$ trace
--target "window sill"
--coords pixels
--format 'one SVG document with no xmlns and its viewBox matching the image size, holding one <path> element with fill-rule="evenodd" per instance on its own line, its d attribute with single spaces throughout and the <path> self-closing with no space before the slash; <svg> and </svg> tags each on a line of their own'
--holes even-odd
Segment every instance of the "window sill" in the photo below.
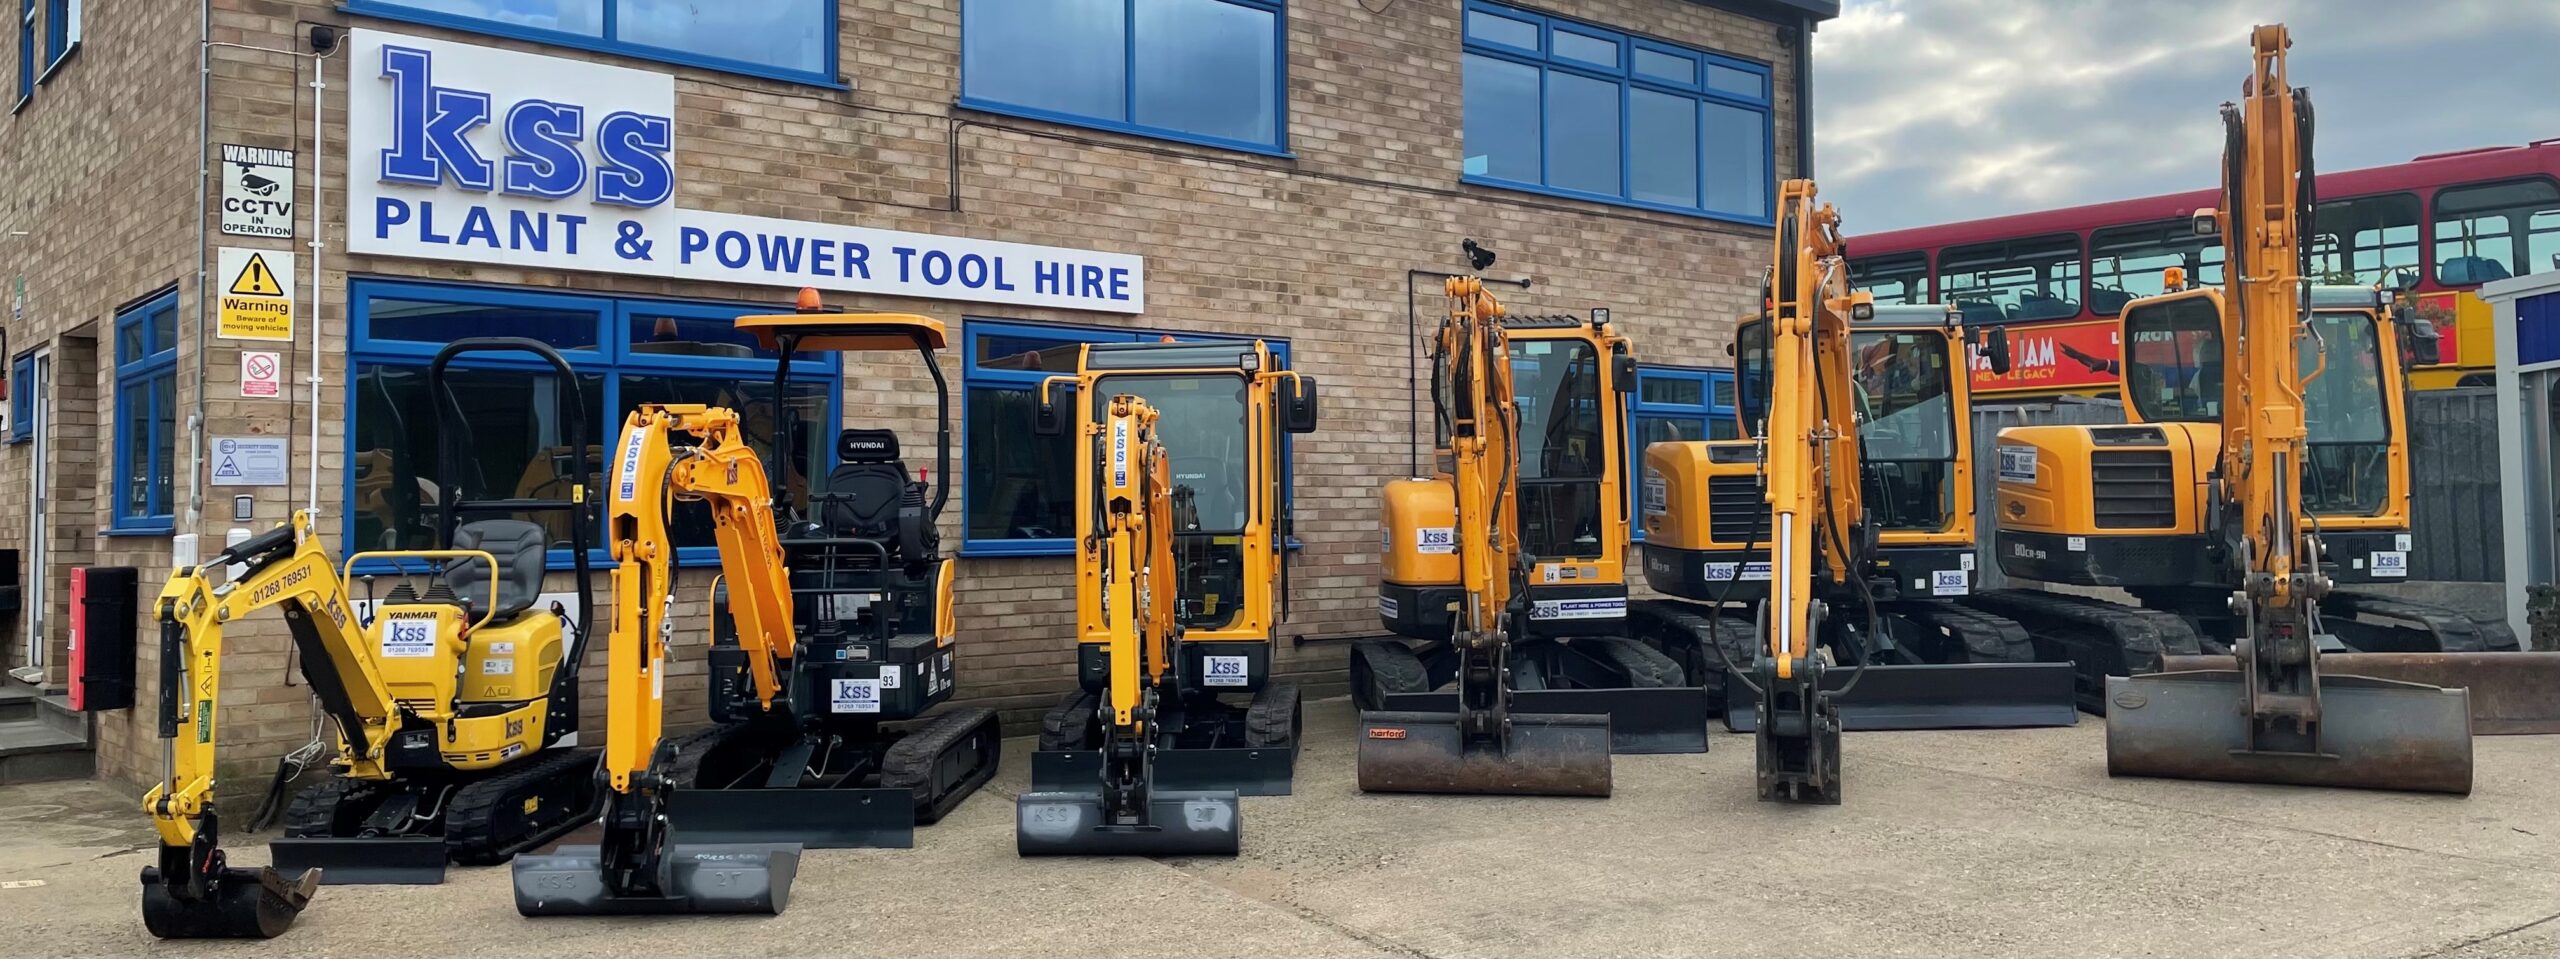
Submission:
<svg viewBox="0 0 2560 959">
<path fill-rule="evenodd" d="M 7 445 L 14 446 L 27 444 L 32 442 L 32 435 L 16 435 L 10 437 L 5 441 Z"/>
<path fill-rule="evenodd" d="M 1759 227 L 1774 226 L 1774 219 L 1767 217 L 1752 217 L 1629 200 L 1624 198 L 1551 187 L 1483 175 L 1463 174 L 1460 182 L 1470 186 L 1587 202 L 1609 206 Z"/>
<path fill-rule="evenodd" d="M 100 530 L 98 535 L 103 538 L 140 538 L 169 537 L 174 535 L 174 520 L 158 525 L 135 524 L 112 527 Z"/>
<path fill-rule="evenodd" d="M 11 114 L 15 115 L 21 112 L 28 106 L 32 99 L 32 93 L 24 94 L 17 98 L 10 110 Z"/>
<path fill-rule="evenodd" d="M 965 110 L 1220 150 L 1293 160 L 1297 156 L 1283 147 L 1186 133 L 1178 131 L 1009 105 L 962 96 L 954 106 Z"/>
<path fill-rule="evenodd" d="M 555 46 L 835 90 L 850 90 L 850 86 L 832 75 L 834 65 L 824 74 L 741 62 L 567 33 L 515 26 L 474 17 L 446 14 L 391 5 L 377 0 L 344 0 L 337 9 L 343 13 Z M 829 24 L 831 31 L 841 24 Z"/>
<path fill-rule="evenodd" d="M 44 66 L 37 80 L 39 86 L 50 81 L 63 65 L 82 47 L 78 41 L 73 41 L 61 53 Z"/>
</svg>

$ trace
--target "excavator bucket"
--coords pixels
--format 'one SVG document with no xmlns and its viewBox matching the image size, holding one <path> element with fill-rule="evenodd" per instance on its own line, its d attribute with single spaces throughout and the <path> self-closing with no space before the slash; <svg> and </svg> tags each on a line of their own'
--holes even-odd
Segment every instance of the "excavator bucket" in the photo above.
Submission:
<svg viewBox="0 0 2560 959">
<path fill-rule="evenodd" d="M 1148 814 L 1144 823 L 1118 824 L 1110 822 L 1098 777 L 1087 789 L 1025 792 L 1017 799 L 1017 852 L 1023 856 L 1234 856 L 1240 852 L 1240 799 L 1232 790 L 1155 790 L 1148 797 Z"/>
<path fill-rule="evenodd" d="M 331 885 L 433 885 L 445 882 L 448 859 L 447 843 L 441 837 L 399 837 L 357 838 L 281 838 L 270 842 L 270 857 L 276 868 L 287 875 L 322 869 Z"/>
<path fill-rule="evenodd" d="M 519 855 L 513 862 L 513 882 L 518 913 L 527 916 L 697 914 L 781 914 L 785 908 L 803 849 L 795 844 L 707 843 L 670 843 L 665 855 L 664 895 L 616 895 L 608 885 L 599 846 L 563 846 L 548 855 Z"/>
<path fill-rule="evenodd" d="M 2560 652 L 2430 653 L 2325 653 L 2319 658 L 2323 672 L 2439 687 L 2468 689 L 2473 733 L 2481 735 L 2527 735 L 2560 734 Z M 2164 657 L 2164 669 L 2171 672 L 2229 668 L 2230 656 L 2181 655 Z"/>
<path fill-rule="evenodd" d="M 819 849 L 856 848 L 913 848 L 916 821 L 914 790 L 894 788 L 731 788 L 727 789 L 676 789 L 669 793 L 669 819 L 688 841 L 708 844 L 791 845 Z"/>
<path fill-rule="evenodd" d="M 1607 713 L 1511 713 L 1508 741 L 1500 747 L 1469 743 L 1455 711 L 1362 711 L 1358 759 L 1358 784 L 1366 792 L 1607 797 L 1612 789 L 1611 718 Z M 1702 691 L 1686 690 L 1698 698 L 1700 737 L 1706 724 Z M 1533 694 L 1515 693 L 1515 708 Z"/>
<path fill-rule="evenodd" d="M 2114 775 L 2469 794 L 2473 769 L 2471 711 L 2466 690 L 2324 672 L 2319 679 L 2320 722 L 2315 746 L 2290 752 L 2251 746 L 2243 675 L 2236 669 L 2220 669 L 2108 677 L 2106 731 L 2109 773 Z"/>
<path fill-rule="evenodd" d="M 159 866 L 142 869 L 143 916 L 147 930 L 161 939 L 272 938 L 288 930 L 311 900 L 322 880 L 319 870 L 306 871 L 289 880 L 272 867 L 253 869 L 219 867 L 203 879 L 201 894 L 186 898 L 172 891 Z"/>
<path fill-rule="evenodd" d="M 1824 672 L 1825 690 L 1849 692 L 1835 697 L 1843 731 L 2022 728 L 2075 725 L 2079 714 L 2075 700 L 2074 667 L 2071 663 L 1983 663 L 1934 665 L 1874 665 L 1852 687 L 1848 684 L 1857 673 L 1856 667 L 1835 667 Z M 1756 730 L 1757 693 L 1737 675 L 1728 672 L 1725 689 L 1725 723 L 1730 730 L 1747 733 Z"/>
</svg>

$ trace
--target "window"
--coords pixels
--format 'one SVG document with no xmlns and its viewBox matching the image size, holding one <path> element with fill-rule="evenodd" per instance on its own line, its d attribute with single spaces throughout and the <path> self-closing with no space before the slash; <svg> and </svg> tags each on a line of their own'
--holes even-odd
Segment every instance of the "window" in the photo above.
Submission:
<svg viewBox="0 0 2560 959">
<path fill-rule="evenodd" d="M 2127 397 L 2144 422 L 2220 422 L 2223 396 L 2221 317 L 2210 298 L 2192 295 L 2127 311 L 2124 374 Z"/>
<path fill-rule="evenodd" d="M 2220 238 L 2195 235 L 2189 221 L 2177 220 L 2099 229 L 2092 234 L 2090 256 L 2091 290 L 2089 296 L 2090 310 L 2099 315 L 2116 315 L 2132 299 L 2166 292 L 2165 269 L 2172 267 L 2184 268 L 2189 286 L 2221 285 L 2224 250 Z"/>
<path fill-rule="evenodd" d="M 836 85 L 837 0 L 551 0 L 345 0 L 344 9 L 350 12 L 719 70 L 831 86 Z"/>
<path fill-rule="evenodd" d="M 1951 367 L 1947 339 L 1937 331 L 1872 330 L 1851 332 L 1852 377 L 1860 424 L 1856 429 L 1869 519 L 1883 530 L 1937 531 L 1945 528 L 1955 512 L 1956 425 L 1950 387 L 1957 373 Z"/>
<path fill-rule="evenodd" d="M 1258 153 L 1282 153 L 1285 137 L 1284 0 L 964 0 L 961 106 Z"/>
<path fill-rule="evenodd" d="M 1768 67 L 1559 18 L 1481 2 L 1466 7 L 1463 57 L 1465 158 L 1463 172 L 1467 182 L 1758 223 L 1768 223 L 1772 154 Z"/>
<path fill-rule="evenodd" d="M 2418 197 L 2401 193 L 2320 203 L 2314 212 L 2314 224 L 2308 241 L 2312 252 L 2311 272 L 2318 282 L 2366 286 L 2392 279 L 2386 274 L 2417 268 L 2419 259 L 2418 225 L 2420 217 Z"/>
<path fill-rule="evenodd" d="M 1083 344 L 1146 342 L 1164 335 L 1156 331 L 1040 325 L 970 318 L 963 323 L 963 550 L 970 555 L 1065 555 L 1072 552 L 1076 482 L 1073 438 L 1037 434 L 1035 390 L 1048 375 L 1075 375 Z M 1276 360 L 1286 367 L 1287 342 L 1265 339 Z M 1287 464 L 1287 436 L 1283 434 L 1282 463 Z M 1054 394 L 1055 402 L 1068 402 L 1068 393 Z M 1222 337 L 1176 337 L 1180 339 L 1223 339 Z"/>
<path fill-rule="evenodd" d="M 172 290 L 116 316 L 114 423 L 115 450 L 112 528 L 119 532 L 166 532 L 173 529 L 172 482 L 176 461 L 174 445 L 175 431 L 177 331 L 177 293 Z"/>
<path fill-rule="evenodd" d="M 1646 449 L 1653 443 L 1737 439 L 1741 434 L 1734 407 L 1734 383 L 1731 371 L 1647 365 L 1639 368 L 1637 388 L 1630 413 L 1629 469 L 1628 496 L 1641 496 L 1642 465 Z M 1633 534 L 1639 541 L 1645 535 L 1639 523 Z M 1640 502 L 1630 508 L 1640 510 Z"/>
<path fill-rule="evenodd" d="M 348 530 L 352 550 L 433 548 L 440 499 L 561 498 L 574 475 L 563 386 L 542 362 L 521 353 L 464 354 L 447 372 L 466 434 L 456 441 L 471 454 L 461 463 L 443 464 L 437 398 L 428 390 L 427 363 L 449 340 L 503 334 L 533 338 L 557 348 L 579 374 L 591 489 L 599 486 L 604 460 L 626 413 L 641 403 L 704 403 L 738 410 L 748 439 L 793 506 L 802 509 L 833 463 L 841 364 L 833 353 L 795 356 L 779 431 L 774 416 L 774 355 L 736 333 L 729 321 L 776 307 L 591 297 L 475 287 L 365 280 L 354 283 Z M 702 503 L 678 503 L 669 521 L 680 562 L 700 566 L 716 562 L 710 515 Z M 570 531 L 559 514 L 526 514 L 552 533 L 554 567 L 567 566 Z M 601 525 L 589 534 L 599 563 L 605 543 Z M 787 454 L 775 455 L 778 433 Z"/>
<path fill-rule="evenodd" d="M 1852 289 L 1871 293 L 1876 304 L 1931 304 L 1928 258 L 1926 252 L 1912 252 L 1852 260 L 1849 269 L 1849 282 Z"/>
<path fill-rule="evenodd" d="M 1524 552 L 1539 557 L 1581 559 L 1603 556 L 1602 480 L 1610 465 L 1607 441 L 1613 431 L 1626 428 L 1613 418 L 1625 412 L 1615 393 L 1603 392 L 1601 352 L 1591 342 L 1571 339 L 1513 339 L 1508 343 L 1515 411 L 1518 528 Z M 1438 376 L 1443 383 L 1455 383 L 1455 377 Z"/>
<path fill-rule="evenodd" d="M 1969 322 L 2025 321 L 2067 318 L 2080 314 L 2081 249 L 2077 235 L 2061 234 L 1949 248 L 1941 252 L 1938 279 L 1939 296 L 1959 308 Z"/>
<path fill-rule="evenodd" d="M 2317 336 L 2302 336 L 2298 342 L 2299 371 L 2307 377 L 2318 369 L 2319 375 L 2304 382 L 2306 467 L 2302 472 L 2302 509 L 2321 515 L 2369 515 L 2380 512 L 2389 489 L 2389 427 L 2382 385 L 2377 325 L 2363 313 L 2351 311 L 2316 311 L 2313 315 Z"/>
<path fill-rule="evenodd" d="M 49 76 L 77 46 L 80 39 L 82 0 L 46 0 L 44 75 Z"/>
<path fill-rule="evenodd" d="M 30 353 L 16 358 L 11 364 L 8 378 L 10 403 L 7 433 L 7 441 L 13 444 L 27 442 L 32 438 L 32 426 L 34 418 L 34 355 Z"/>
<path fill-rule="evenodd" d="M 21 108 L 30 100 L 35 90 L 37 79 L 37 47 L 36 43 L 38 16 L 37 0 L 21 0 L 21 21 L 18 44 L 18 94 L 15 105 Z"/>
<path fill-rule="evenodd" d="M 2468 286 L 2552 268 L 2560 254 L 2560 186 L 2545 178 L 2446 189 L 2435 195 L 2434 260 L 2438 283 L 2450 286 Z"/>
</svg>

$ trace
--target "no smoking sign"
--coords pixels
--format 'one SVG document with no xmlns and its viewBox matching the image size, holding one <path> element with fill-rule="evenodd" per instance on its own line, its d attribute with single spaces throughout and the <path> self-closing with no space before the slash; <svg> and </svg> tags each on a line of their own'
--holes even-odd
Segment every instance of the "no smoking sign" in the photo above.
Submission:
<svg viewBox="0 0 2560 959">
<path fill-rule="evenodd" d="M 245 398 L 276 398 L 281 394 L 280 354 L 275 352 L 243 351 L 241 355 L 241 395 Z"/>
</svg>

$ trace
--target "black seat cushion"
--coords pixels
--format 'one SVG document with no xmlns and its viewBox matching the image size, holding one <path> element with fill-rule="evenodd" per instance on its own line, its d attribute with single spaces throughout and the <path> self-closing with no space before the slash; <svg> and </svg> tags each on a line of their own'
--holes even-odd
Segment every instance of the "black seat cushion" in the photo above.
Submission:
<svg viewBox="0 0 2560 959">
<path fill-rule="evenodd" d="M 880 539 L 890 538 L 895 533 L 901 496 L 908 482 L 904 464 L 893 462 L 843 463 L 829 473 L 823 520 L 830 532 L 836 535 Z"/>
<path fill-rule="evenodd" d="M 540 592 L 547 561 L 548 533 L 537 523 L 513 519 L 486 519 L 463 524 L 454 535 L 453 549 L 488 552 L 498 563 L 497 608 L 495 619 L 508 619 L 532 606 Z M 476 619 L 487 602 L 490 572 L 485 563 L 473 557 L 449 566 L 444 574 L 445 585 L 463 601 Z"/>
</svg>

